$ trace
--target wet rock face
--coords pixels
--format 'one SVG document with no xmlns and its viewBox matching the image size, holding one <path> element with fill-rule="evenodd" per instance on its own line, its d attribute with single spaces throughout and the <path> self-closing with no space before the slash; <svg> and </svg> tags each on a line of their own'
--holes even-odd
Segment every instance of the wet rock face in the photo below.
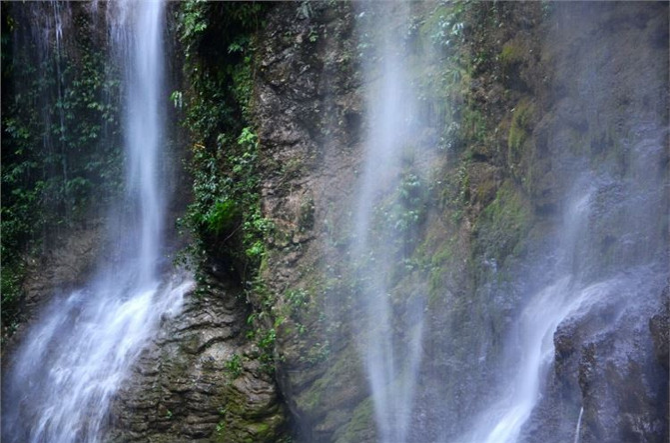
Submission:
<svg viewBox="0 0 670 443">
<path fill-rule="evenodd" d="M 649 328 L 652 336 L 654 348 L 654 353 L 659 364 L 667 371 L 669 370 L 670 360 L 669 344 L 670 340 L 670 286 L 666 286 L 662 294 L 663 305 L 659 312 L 649 319 Z"/>
<path fill-rule="evenodd" d="M 107 251 L 102 240 L 104 230 L 103 223 L 99 220 L 89 222 L 87 226 L 79 226 L 55 238 L 49 249 L 41 253 L 28 257 L 26 261 L 27 268 L 26 275 L 23 285 L 24 297 L 21 307 L 21 314 L 25 321 L 19 325 L 17 331 L 2 345 L 3 367 L 10 361 L 16 346 L 21 343 L 23 335 L 27 332 L 38 317 L 40 311 L 52 300 L 73 289 L 81 286 L 95 270 L 96 258 Z"/>
<path fill-rule="evenodd" d="M 662 370 L 653 357 L 650 347 L 651 338 L 640 324 L 644 324 L 644 317 L 624 314 L 620 322 L 613 324 L 632 333 L 625 337 L 612 332 L 598 335 L 583 341 L 578 371 L 579 383 L 582 395 L 584 408 L 584 428 L 581 433 L 584 442 L 613 442 L 624 441 L 661 442 L 667 440 L 667 423 L 661 411 L 667 410 L 667 372 Z"/>
<path fill-rule="evenodd" d="M 664 144 L 657 130 L 667 118 L 667 39 L 665 49 L 656 44 L 667 31 L 667 5 L 620 3 L 558 6 L 555 17 L 560 32 L 545 44 L 547 57 L 556 65 L 553 94 L 553 108 L 545 115 L 537 133 L 553 154 L 554 168 L 573 163 L 574 169 L 588 170 L 595 179 L 589 184 L 597 187 L 587 231 L 580 245 L 581 264 L 577 274 L 581 282 L 599 282 L 615 276 L 622 279 L 608 299 L 576 313 L 559 325 L 554 337 L 555 352 L 554 365 L 547 381 L 546 394 L 534 412 L 526 431 L 526 441 L 556 442 L 574 438 L 581 406 L 584 410 L 580 431 L 580 442 L 662 442 L 668 439 L 667 412 L 668 391 L 667 308 L 667 288 L 659 298 L 668 261 L 667 247 L 649 243 L 650 237 L 667 244 L 667 234 L 653 226 L 663 219 L 655 216 L 655 208 L 640 210 L 640 200 L 653 201 L 656 208 L 667 208 L 668 198 L 655 193 L 655 185 L 645 186 L 645 180 L 659 180 L 653 164 L 667 165 L 667 155 L 655 151 Z M 643 178 L 635 172 L 636 162 L 646 161 L 655 156 Z M 647 218 L 637 225 L 640 212 Z"/>
<path fill-rule="evenodd" d="M 660 305 L 643 307 L 635 306 L 620 299 L 573 315 L 561 324 L 554 335 L 555 359 L 553 370 L 549 375 L 545 396 L 536 409 L 526 430 L 526 441 L 560 442 L 574 437 L 581 406 L 584 410 L 579 434 L 581 442 L 667 442 L 667 429 L 668 373 L 653 351 L 664 338 L 654 336 L 655 327 L 646 328 L 647 318 L 652 325 L 662 321 L 667 332 L 667 312 Z M 638 297 L 652 296 L 639 290 Z"/>
<path fill-rule="evenodd" d="M 259 363 L 259 350 L 245 341 L 243 330 L 248 312 L 238 290 L 232 287 L 225 287 L 211 280 L 208 291 L 189 294 L 184 311 L 175 318 L 166 321 L 159 335 L 139 359 L 128 382 L 118 396 L 113 409 L 114 420 L 108 439 L 114 442 L 250 442 L 275 442 L 284 426 L 285 416 L 274 382 Z"/>
<path fill-rule="evenodd" d="M 332 243 L 333 231 L 345 231 L 360 152 L 362 98 L 359 89 L 360 73 L 355 64 L 354 14 L 351 4 L 343 2 L 308 2 L 301 6 L 294 3 L 277 4 L 267 18 L 268 24 L 260 37 L 259 62 L 255 94 L 255 120 L 258 126 L 262 164 L 262 204 L 264 216 L 272 220 L 274 226 L 262 275 L 268 291 L 273 297 L 276 328 L 277 378 L 288 407 L 296 420 L 298 437 L 307 442 L 352 441 L 362 442 L 372 438 L 371 408 L 359 405 L 367 394 L 367 385 L 358 356 L 345 325 L 335 322 L 328 324 L 323 317 L 346 318 L 332 313 L 345 305 L 328 306 L 321 292 L 325 286 L 322 273 L 326 262 L 336 266 L 342 255 Z M 296 292 L 306 297 L 299 309 L 294 309 Z"/>
</svg>

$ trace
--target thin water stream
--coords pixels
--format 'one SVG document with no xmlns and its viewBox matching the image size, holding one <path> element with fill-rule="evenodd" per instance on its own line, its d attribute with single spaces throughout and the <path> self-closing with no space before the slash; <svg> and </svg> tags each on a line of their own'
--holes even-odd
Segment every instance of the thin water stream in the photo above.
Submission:
<svg viewBox="0 0 670 443">
<path fill-rule="evenodd" d="M 575 434 L 574 443 L 579 443 L 580 439 L 580 432 L 582 420 L 584 409 L 585 408 L 581 407 L 575 431 Z"/>
<path fill-rule="evenodd" d="M 365 332 L 361 336 L 359 348 L 370 385 L 380 443 L 404 443 L 408 437 L 418 373 L 421 361 L 421 343 L 423 336 L 423 310 L 425 302 L 423 294 L 418 294 L 404 304 L 403 310 L 407 317 L 407 329 L 403 335 L 395 332 L 398 322 L 390 278 L 397 256 L 396 247 L 408 233 L 401 233 L 387 220 L 379 222 L 379 213 L 385 205 L 403 206 L 400 196 L 392 191 L 401 187 L 403 178 L 402 157 L 413 150 L 409 147 L 415 135 L 415 95 L 411 88 L 405 67 L 406 48 L 401 36 L 389 26 L 383 33 L 378 54 L 382 65 L 368 64 L 365 68 L 366 76 L 374 80 L 367 97 L 370 128 L 366 138 L 363 171 L 359 188 L 360 192 L 355 213 L 355 243 L 351 252 L 360 265 L 361 278 L 365 283 L 361 296 L 365 309 Z M 403 1 L 390 7 L 384 7 L 377 11 L 380 15 L 372 20 L 393 20 L 393 14 L 401 17 L 401 23 L 405 24 L 409 15 L 409 5 Z"/>
</svg>

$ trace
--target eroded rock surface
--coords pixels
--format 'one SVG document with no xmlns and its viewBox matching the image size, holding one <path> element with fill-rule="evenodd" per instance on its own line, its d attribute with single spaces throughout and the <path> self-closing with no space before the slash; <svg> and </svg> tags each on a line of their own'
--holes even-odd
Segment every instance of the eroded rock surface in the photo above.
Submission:
<svg viewBox="0 0 670 443">
<path fill-rule="evenodd" d="M 245 331 L 248 308 L 238 289 L 210 278 L 202 290 L 187 295 L 184 310 L 174 318 L 166 320 L 159 335 L 143 353 L 133 370 L 133 374 L 118 396 L 114 409 L 115 420 L 110 441 L 129 442 L 275 442 L 285 426 L 285 414 L 273 379 L 259 361 L 260 350 L 245 339 Z"/>
</svg>

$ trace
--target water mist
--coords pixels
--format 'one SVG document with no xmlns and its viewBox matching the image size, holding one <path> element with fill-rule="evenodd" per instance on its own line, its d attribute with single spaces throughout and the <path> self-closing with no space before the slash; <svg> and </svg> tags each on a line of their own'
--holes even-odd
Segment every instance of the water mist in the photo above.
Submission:
<svg viewBox="0 0 670 443">
<path fill-rule="evenodd" d="M 412 412 L 412 406 L 422 354 L 423 318 L 425 303 L 425 294 L 416 293 L 398 304 L 399 295 L 392 293 L 393 269 L 400 257 L 401 244 L 409 239 L 409 228 L 403 224 L 402 216 L 415 217 L 402 195 L 402 187 L 411 188 L 419 179 L 404 169 L 404 159 L 413 156 L 416 148 L 412 143 L 416 138 L 415 93 L 411 88 L 404 61 L 407 49 L 401 34 L 389 26 L 382 32 L 376 54 L 381 63 L 365 65 L 364 74 L 372 80 L 367 99 L 369 129 L 366 137 L 356 210 L 354 216 L 354 243 L 351 253 L 359 265 L 358 275 L 362 285 L 361 299 L 364 310 L 363 330 L 358 346 L 367 374 L 371 389 L 379 441 L 385 443 L 401 443 L 407 440 Z M 409 6 L 406 2 L 393 5 L 381 5 L 372 21 L 398 20 L 400 30 L 406 25 L 409 14 Z M 407 326 L 402 333 L 397 332 L 400 323 Z M 372 12 L 363 10 L 361 17 Z M 389 220 L 397 217 L 394 223 Z"/>
</svg>

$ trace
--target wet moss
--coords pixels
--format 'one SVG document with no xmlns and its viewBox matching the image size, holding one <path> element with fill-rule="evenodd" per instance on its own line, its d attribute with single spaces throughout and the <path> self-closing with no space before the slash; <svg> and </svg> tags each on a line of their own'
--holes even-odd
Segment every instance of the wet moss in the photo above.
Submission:
<svg viewBox="0 0 670 443">
<path fill-rule="evenodd" d="M 373 441 L 375 436 L 374 413 L 373 400 L 369 397 L 360 403 L 353 412 L 352 418 L 341 435 L 336 435 L 335 443 L 356 443 L 369 441 Z"/>
<path fill-rule="evenodd" d="M 503 68 L 508 68 L 513 65 L 521 62 L 524 58 L 523 49 L 517 45 L 513 42 L 507 42 L 503 47 L 499 56 L 499 60 Z"/>
<path fill-rule="evenodd" d="M 528 99 L 522 99 L 514 109 L 512 120 L 508 136 L 509 157 L 513 160 L 519 157 L 521 146 L 528 139 L 532 126 L 532 122 L 534 117 L 535 109 L 534 105 Z"/>
<path fill-rule="evenodd" d="M 502 264 L 510 254 L 518 255 L 524 250 L 521 241 L 525 236 L 531 224 L 532 212 L 527 200 L 513 183 L 508 180 L 499 189 L 493 202 L 485 208 L 475 230 L 477 245 L 475 249 L 475 254 L 480 255 L 488 260 L 494 259 L 497 264 Z"/>
</svg>

